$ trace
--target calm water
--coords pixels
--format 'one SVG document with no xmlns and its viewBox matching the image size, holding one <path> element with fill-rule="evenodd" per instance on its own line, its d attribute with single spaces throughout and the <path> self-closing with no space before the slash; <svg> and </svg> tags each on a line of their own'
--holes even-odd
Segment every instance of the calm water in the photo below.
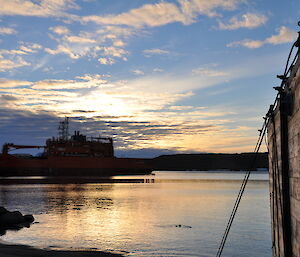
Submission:
<svg viewBox="0 0 300 257">
<path fill-rule="evenodd" d="M 240 186 L 243 173 L 217 171 L 212 173 L 202 172 L 155 172 L 156 176 L 149 176 L 150 179 L 155 179 L 155 183 L 97 184 L 59 184 L 45 185 L 41 184 L 0 186 L 0 204 L 11 210 L 19 210 L 23 213 L 33 213 L 37 222 L 29 228 L 25 228 L 19 231 L 8 231 L 0 240 L 31 245 L 46 248 L 73 248 L 95 249 L 122 252 L 129 256 L 215 256 L 220 241 Z M 250 256 L 271 257 L 271 237 L 268 180 L 268 174 L 255 172 L 249 182 L 223 252 L 223 256 Z"/>
</svg>

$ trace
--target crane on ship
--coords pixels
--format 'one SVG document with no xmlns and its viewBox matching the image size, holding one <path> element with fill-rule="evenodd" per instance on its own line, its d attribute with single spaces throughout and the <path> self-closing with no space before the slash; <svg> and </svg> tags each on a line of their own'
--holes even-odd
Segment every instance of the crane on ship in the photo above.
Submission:
<svg viewBox="0 0 300 257">
<path fill-rule="evenodd" d="M 8 154 L 9 151 L 20 149 L 29 149 L 38 148 L 36 149 L 44 148 L 44 146 L 28 145 L 16 145 L 12 143 L 7 143 L 3 145 L 2 152 L 3 155 Z"/>
</svg>

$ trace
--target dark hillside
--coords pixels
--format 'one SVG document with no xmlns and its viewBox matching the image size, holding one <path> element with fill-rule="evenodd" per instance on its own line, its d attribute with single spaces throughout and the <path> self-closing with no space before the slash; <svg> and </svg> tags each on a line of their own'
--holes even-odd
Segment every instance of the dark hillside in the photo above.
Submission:
<svg viewBox="0 0 300 257">
<path fill-rule="evenodd" d="M 255 153 L 228 154 L 220 154 L 206 153 L 204 154 L 186 154 L 164 155 L 154 158 L 153 161 L 154 168 L 157 170 L 217 170 L 221 169 L 238 170 L 245 170 L 251 168 L 251 165 L 255 157 Z M 258 168 L 268 168 L 268 153 L 258 153 L 256 159 L 255 165 L 252 167 L 254 171 Z"/>
</svg>

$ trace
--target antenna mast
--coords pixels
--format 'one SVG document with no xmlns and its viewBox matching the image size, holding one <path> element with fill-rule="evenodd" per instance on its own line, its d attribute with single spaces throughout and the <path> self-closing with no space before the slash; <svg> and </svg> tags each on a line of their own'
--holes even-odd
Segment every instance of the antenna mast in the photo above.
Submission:
<svg viewBox="0 0 300 257">
<path fill-rule="evenodd" d="M 68 140 L 69 130 L 69 117 L 65 117 L 65 120 L 64 121 L 60 121 L 59 124 L 58 131 L 58 135 L 60 140 Z"/>
</svg>

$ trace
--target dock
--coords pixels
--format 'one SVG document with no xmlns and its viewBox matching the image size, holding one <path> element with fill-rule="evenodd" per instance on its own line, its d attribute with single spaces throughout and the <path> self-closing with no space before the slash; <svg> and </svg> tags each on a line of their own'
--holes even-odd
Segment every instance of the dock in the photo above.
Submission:
<svg viewBox="0 0 300 257">
<path fill-rule="evenodd" d="M 275 104 L 271 105 L 267 117 L 269 120 L 267 129 L 268 135 L 269 164 L 270 178 L 270 190 L 272 233 L 272 249 L 274 257 L 300 257 L 300 65 L 299 50 L 300 42 L 299 37 L 293 46 L 297 51 L 296 55 L 291 57 L 292 63 L 289 70 L 286 70 L 285 74 L 278 76 L 282 81 L 281 86 L 273 88 L 278 91 Z"/>
</svg>

